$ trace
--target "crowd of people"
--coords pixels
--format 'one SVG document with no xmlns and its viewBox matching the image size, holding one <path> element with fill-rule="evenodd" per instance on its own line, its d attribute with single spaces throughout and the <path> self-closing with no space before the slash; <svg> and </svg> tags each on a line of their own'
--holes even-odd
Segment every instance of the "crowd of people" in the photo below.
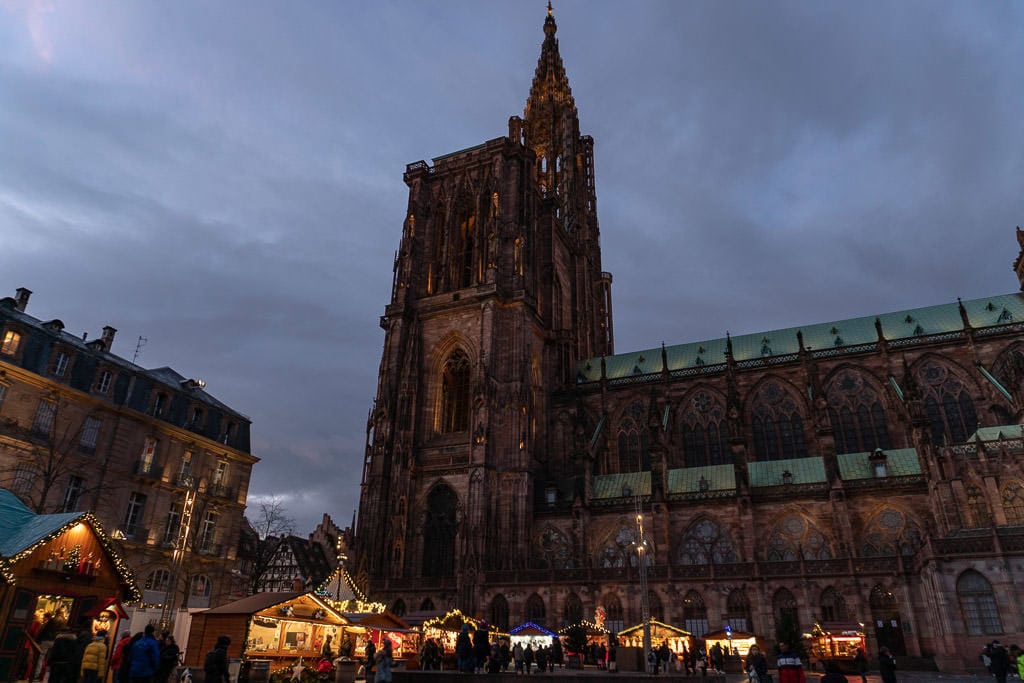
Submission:
<svg viewBox="0 0 1024 683">
<path fill-rule="evenodd" d="M 81 629 L 78 633 L 71 630 L 63 630 L 56 634 L 44 657 L 49 683 L 102 683 L 110 670 L 112 683 L 175 683 L 174 675 L 180 663 L 181 650 L 167 631 L 158 639 L 154 637 L 155 627 L 151 625 L 133 636 L 126 630 L 112 647 L 106 630 Z"/>
</svg>

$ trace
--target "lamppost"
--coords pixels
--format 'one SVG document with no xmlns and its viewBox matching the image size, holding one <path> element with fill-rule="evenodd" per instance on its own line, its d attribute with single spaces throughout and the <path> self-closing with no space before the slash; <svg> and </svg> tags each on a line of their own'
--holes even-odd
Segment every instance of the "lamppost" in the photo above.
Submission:
<svg viewBox="0 0 1024 683">
<path fill-rule="evenodd" d="M 641 611 L 643 630 L 643 661 L 647 662 L 652 645 L 651 640 L 650 606 L 649 601 L 647 577 L 647 563 L 648 547 L 644 532 L 641 498 L 638 494 L 635 499 L 637 534 L 635 545 L 637 553 L 641 596 Z"/>
</svg>

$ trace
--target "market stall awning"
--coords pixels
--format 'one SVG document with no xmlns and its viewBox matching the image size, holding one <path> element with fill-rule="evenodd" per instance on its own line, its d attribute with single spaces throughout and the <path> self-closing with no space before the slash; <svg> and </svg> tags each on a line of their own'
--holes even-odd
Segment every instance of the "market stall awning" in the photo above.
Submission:
<svg viewBox="0 0 1024 683">
<path fill-rule="evenodd" d="M 270 592 L 257 594 L 202 612 L 206 614 L 240 614 L 278 619 L 317 621 L 342 625 L 347 625 L 349 620 L 313 592 L 302 593 L 294 592 Z"/>
<path fill-rule="evenodd" d="M 556 637 L 558 635 L 532 622 L 526 622 L 510 630 L 510 636 L 541 636 Z"/>
<path fill-rule="evenodd" d="M 683 629 L 652 619 L 649 621 L 651 628 L 651 636 L 652 640 L 658 640 L 667 638 L 690 637 L 691 633 Z M 641 623 L 623 630 L 618 633 L 618 637 L 631 637 L 641 634 L 645 625 Z"/>
<path fill-rule="evenodd" d="M 754 639 L 756 638 L 755 634 L 734 630 L 731 631 L 731 636 L 725 629 L 722 629 L 707 633 L 702 637 L 706 640 L 718 641 L 731 639 L 734 640 L 741 640 Z"/>
</svg>

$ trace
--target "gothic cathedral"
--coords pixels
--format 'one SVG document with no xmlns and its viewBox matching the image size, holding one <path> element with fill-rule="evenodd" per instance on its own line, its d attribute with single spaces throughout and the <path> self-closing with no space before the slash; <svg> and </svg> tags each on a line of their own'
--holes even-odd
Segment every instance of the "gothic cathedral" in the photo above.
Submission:
<svg viewBox="0 0 1024 683">
<path fill-rule="evenodd" d="M 1021 426 L 1024 404 L 1024 295 L 1014 293 L 862 318 L 614 354 L 610 274 L 602 270 L 591 137 L 582 134 L 549 9 L 541 52 L 523 116 L 509 118 L 507 136 L 405 168 L 409 197 L 389 302 L 379 324 L 386 330 L 377 395 L 370 417 L 352 570 L 365 590 L 400 614 L 458 608 L 504 629 L 529 620 L 555 630 L 603 611 L 612 630 L 640 622 L 643 602 L 653 617 L 700 635 L 726 627 L 771 639 L 784 623 L 801 633 L 864 630 L 870 653 L 885 644 L 902 656 L 934 661 L 942 670 L 968 667 L 988 639 L 1024 639 L 1024 445 Z M 638 554 L 637 509 L 644 515 L 649 553 Z M 648 592 L 640 596 L 640 562 L 646 565 Z M 1014 264 L 1024 283 L 1024 257 Z"/>
</svg>

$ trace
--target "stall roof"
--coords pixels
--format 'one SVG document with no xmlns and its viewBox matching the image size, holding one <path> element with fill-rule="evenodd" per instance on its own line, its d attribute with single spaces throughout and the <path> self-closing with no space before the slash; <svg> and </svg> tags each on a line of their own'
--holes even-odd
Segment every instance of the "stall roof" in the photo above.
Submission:
<svg viewBox="0 0 1024 683">
<path fill-rule="evenodd" d="M 538 625 L 533 622 L 526 622 L 510 630 L 510 635 L 515 636 L 545 636 L 556 637 L 556 634 L 543 627 Z"/>
<path fill-rule="evenodd" d="M 703 639 L 708 640 L 726 640 L 727 638 L 725 629 L 721 629 L 704 634 Z M 757 637 L 755 634 L 741 631 L 733 630 L 731 636 L 733 640 L 743 640 Z"/>
<path fill-rule="evenodd" d="M 660 622 L 652 618 L 650 622 L 652 629 L 652 638 L 655 629 L 665 632 L 667 637 L 684 636 L 689 636 L 693 634 L 683 629 Z M 641 621 L 641 623 L 618 632 L 618 636 L 629 636 L 643 629 L 644 625 Z"/>
<path fill-rule="evenodd" d="M 252 595 L 218 607 L 205 610 L 203 614 L 253 614 L 260 611 L 286 602 L 304 593 L 296 592 L 267 592 Z"/>
<path fill-rule="evenodd" d="M 562 628 L 557 632 L 562 635 L 567 634 L 569 630 L 578 627 L 584 628 L 589 635 L 598 634 L 603 634 L 607 635 L 611 633 L 610 630 L 593 622 L 584 620 Z"/>
<path fill-rule="evenodd" d="M 104 550 L 129 598 L 134 601 L 142 597 L 133 573 L 124 561 L 123 557 L 103 530 L 97 518 L 91 512 L 79 512 L 52 514 L 37 514 L 30 509 L 13 493 L 5 489 L 0 489 L 0 581 L 14 582 L 13 562 L 77 524 L 81 523 L 89 526 L 97 540 Z"/>
<path fill-rule="evenodd" d="M 410 624 L 392 613 L 387 611 L 382 613 L 369 612 L 353 613 L 346 612 L 342 614 L 355 625 L 392 631 L 407 631 L 412 630 Z"/>
</svg>

